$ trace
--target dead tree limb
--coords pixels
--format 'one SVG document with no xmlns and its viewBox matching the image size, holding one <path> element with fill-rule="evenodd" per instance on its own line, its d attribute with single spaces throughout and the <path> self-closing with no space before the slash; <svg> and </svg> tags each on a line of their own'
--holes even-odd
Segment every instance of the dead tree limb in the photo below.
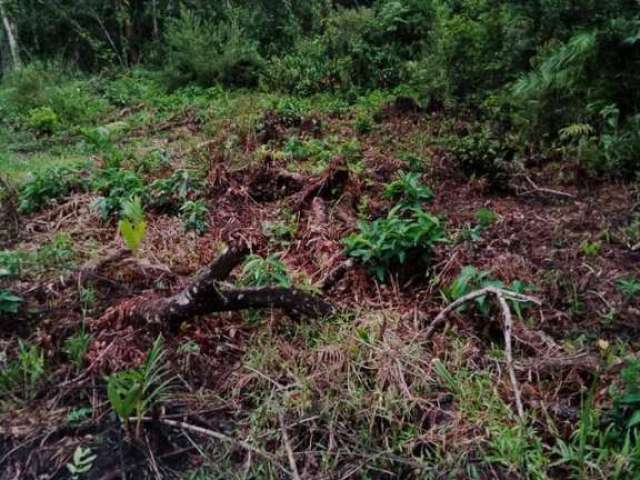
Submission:
<svg viewBox="0 0 640 480">
<path fill-rule="evenodd" d="M 155 297 L 129 302 L 129 307 L 116 306 L 106 311 L 101 320 L 106 321 L 124 316 L 147 323 L 166 324 L 174 326 L 200 315 L 217 312 L 250 309 L 277 308 L 282 309 L 292 314 L 315 317 L 329 315 L 335 310 L 331 304 L 316 296 L 298 289 L 273 287 L 259 288 L 231 288 L 224 282 L 236 266 L 240 264 L 248 253 L 247 245 L 241 245 L 224 251 L 207 267 L 200 271 L 189 285 L 181 291 L 169 297 Z"/>
<path fill-rule="evenodd" d="M 493 294 L 497 298 L 502 314 L 503 322 L 503 332 L 505 344 L 505 358 L 507 368 L 514 393 L 515 401 L 518 415 L 524 422 L 525 416 L 520 388 L 515 374 L 512 351 L 512 342 L 513 318 L 506 299 L 522 302 L 530 302 L 538 305 L 542 304 L 538 299 L 517 293 L 512 291 L 494 287 L 486 287 L 470 293 L 453 302 L 438 314 L 425 333 L 425 338 L 430 338 L 435 330 L 446 320 L 447 315 L 465 303 L 488 294 Z"/>
<path fill-rule="evenodd" d="M 520 193 L 521 196 L 528 195 L 535 193 L 539 193 L 546 194 L 566 199 L 574 200 L 576 196 L 567 192 L 555 190 L 538 186 L 529 176 L 523 176 L 527 182 L 531 186 L 531 190 Z"/>
</svg>

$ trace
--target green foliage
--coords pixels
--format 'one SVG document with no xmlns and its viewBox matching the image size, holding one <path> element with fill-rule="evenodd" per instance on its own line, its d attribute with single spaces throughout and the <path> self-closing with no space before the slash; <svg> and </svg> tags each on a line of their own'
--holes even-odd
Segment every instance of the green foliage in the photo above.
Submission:
<svg viewBox="0 0 640 480">
<path fill-rule="evenodd" d="M 37 107 L 28 111 L 28 117 L 26 121 L 27 127 L 40 133 L 50 134 L 55 132 L 60 127 L 60 121 L 58 115 L 49 107 Z"/>
<path fill-rule="evenodd" d="M 29 255 L 24 252 L 4 250 L 5 251 L 0 251 L 0 278 L 7 277 L 16 277 L 20 276 L 26 263 L 28 260 Z"/>
<path fill-rule="evenodd" d="M 21 303 L 22 305 L 23 300 L 22 298 L 14 294 L 9 291 L 4 289 L 0 289 L 0 314 L 14 314 L 18 313 Z"/>
<path fill-rule="evenodd" d="M 491 188 L 495 190 L 507 190 L 511 165 L 515 152 L 503 142 L 494 137 L 491 131 L 486 128 L 475 132 L 472 132 L 465 136 L 452 138 L 447 143 L 450 152 L 458 162 L 464 174 L 470 177 L 484 178 L 488 181 Z"/>
<path fill-rule="evenodd" d="M 616 283 L 617 288 L 623 295 L 628 301 L 634 299 L 640 295 L 640 281 L 635 277 L 630 277 L 623 279 L 619 279 Z"/>
<path fill-rule="evenodd" d="M 257 45 L 245 31 L 234 14 L 230 12 L 226 18 L 214 23 L 208 23 L 194 13 L 184 10 L 178 19 L 172 21 L 166 33 L 167 54 L 164 76 L 171 88 L 193 82 L 203 86 L 209 86 L 219 83 L 229 86 L 248 86 L 256 84 L 262 60 L 257 50 Z"/>
<path fill-rule="evenodd" d="M 639 369 L 637 364 L 632 363 L 623 370 L 624 391 L 614 396 L 614 408 L 611 419 L 605 419 L 593 402 L 593 392 L 583 402 L 577 427 L 568 442 L 559 438 L 552 452 L 559 458 L 552 466 L 563 465 L 569 469 L 571 478 L 633 479 L 640 475 L 640 441 L 635 420 L 640 420 L 640 394 L 638 390 Z"/>
<path fill-rule="evenodd" d="M 49 269 L 54 269 L 67 268 L 72 266 L 74 253 L 72 240 L 68 234 L 61 233 L 54 236 L 50 241 L 43 244 L 38 250 L 30 251 L 10 250 L 0 251 L 0 278 L 5 277 L 16 277 L 20 278 L 28 274 L 36 274 L 41 273 Z"/>
<path fill-rule="evenodd" d="M 83 328 L 77 333 L 65 340 L 64 347 L 64 351 L 65 353 L 79 372 L 82 368 L 84 363 L 84 358 L 90 344 L 92 338 L 90 334 L 86 332 L 83 325 Z"/>
<path fill-rule="evenodd" d="M 480 271 L 472 266 L 464 266 L 458 275 L 448 287 L 444 289 L 443 293 L 448 302 L 452 302 L 474 291 L 487 287 L 505 288 L 508 290 L 523 294 L 534 289 L 532 287 L 518 280 L 513 281 L 507 288 L 502 281 L 492 278 L 490 272 L 484 271 Z M 474 300 L 477 308 L 481 315 L 486 317 L 490 314 L 491 304 L 487 295 L 483 295 Z M 519 302 L 511 300 L 507 300 L 511 308 L 521 320 L 522 319 L 523 307 L 530 306 L 525 302 Z M 463 305 L 457 310 L 461 312 L 466 309 L 466 305 Z"/>
<path fill-rule="evenodd" d="M 22 213 L 32 213 L 40 210 L 46 206 L 53 200 L 58 199 L 67 195 L 73 191 L 80 191 L 86 189 L 87 183 L 83 177 L 80 168 L 67 166 L 62 166 L 58 167 L 52 167 L 40 172 L 30 175 L 19 191 L 19 208 Z"/>
<path fill-rule="evenodd" d="M 102 156 L 104 163 L 107 168 L 119 168 L 124 158 L 124 154 L 114 143 L 115 139 L 127 128 L 127 124 L 123 122 L 114 122 L 114 123 L 102 126 L 82 128 L 80 132 L 84 139 L 85 143 L 89 148 L 92 153 L 96 153 Z"/>
<path fill-rule="evenodd" d="M 83 475 L 89 472 L 93 466 L 93 463 L 97 457 L 90 448 L 83 448 L 82 446 L 78 446 L 74 452 L 71 461 L 66 464 L 67 469 L 71 475 L 72 480 L 78 480 Z"/>
<path fill-rule="evenodd" d="M 286 266 L 278 254 L 272 254 L 265 258 L 255 255 L 248 257 L 244 264 L 241 276 L 241 284 L 259 287 L 276 286 L 290 288 L 292 283 Z"/>
<path fill-rule="evenodd" d="M 386 186 L 384 196 L 391 199 L 400 200 L 400 204 L 404 207 L 419 207 L 421 203 L 429 201 L 433 199 L 433 194 L 431 190 L 421 182 L 421 175 L 417 173 L 401 173 L 399 178 Z"/>
<path fill-rule="evenodd" d="M 74 253 L 72 237 L 66 233 L 59 233 L 54 236 L 52 240 L 44 244 L 40 248 L 31 259 L 32 263 L 41 270 L 48 268 L 67 268 L 73 266 L 73 259 Z"/>
<path fill-rule="evenodd" d="M 207 220 L 208 210 L 207 204 L 201 200 L 188 200 L 180 207 L 180 215 L 182 220 L 184 231 L 194 231 L 199 234 L 202 234 L 206 232 L 208 228 Z"/>
<path fill-rule="evenodd" d="M 359 231 L 344 239 L 345 253 L 367 266 L 370 270 L 380 281 L 384 281 L 390 272 L 405 264 L 406 260 L 410 258 L 413 264 L 420 267 L 427 266 L 434 246 L 447 240 L 445 230 L 438 218 L 418 208 L 411 208 L 406 210 L 400 205 L 393 208 L 386 217 L 370 222 L 358 222 Z"/>
<path fill-rule="evenodd" d="M 162 337 L 158 336 L 142 365 L 136 369 L 123 370 L 110 375 L 107 379 L 107 395 L 111 406 L 125 424 L 129 426 L 129 418 L 134 415 L 138 418 L 138 428 L 142 416 L 156 403 L 166 395 L 169 385 L 172 380 L 168 375 L 168 370 L 166 364 L 166 352 Z"/>
<path fill-rule="evenodd" d="M 281 214 L 282 220 L 266 221 L 262 224 L 262 233 L 272 241 L 283 243 L 285 243 L 294 238 L 298 229 L 299 221 L 298 215 L 297 215 L 288 209 L 284 209 Z"/>
<path fill-rule="evenodd" d="M 484 207 L 479 209 L 475 213 L 475 217 L 476 221 L 481 228 L 485 229 L 490 227 L 497 219 L 497 215 L 490 209 Z"/>
<path fill-rule="evenodd" d="M 23 68 L 15 70 L 3 78 L 0 92 L 1 104 L 0 111 L 4 116 L 4 120 L 16 125 L 22 123 L 43 133 L 52 133 L 59 127 L 69 127 L 90 123 L 106 111 L 106 103 L 92 93 L 92 89 L 88 82 L 81 80 L 74 80 L 63 65 L 55 62 L 49 63 L 33 62 Z"/>
<path fill-rule="evenodd" d="M 74 408 L 70 410 L 67 416 L 67 420 L 69 424 L 74 425 L 80 424 L 91 416 L 92 412 L 92 407 L 77 407 L 79 408 Z"/>
<path fill-rule="evenodd" d="M 152 182 L 148 189 L 149 205 L 154 208 L 161 210 L 166 210 L 170 211 L 174 210 L 188 200 L 194 199 L 200 192 L 203 187 L 202 182 L 198 174 L 188 170 L 178 170 L 168 177 L 156 180 Z"/>
<path fill-rule="evenodd" d="M 119 168 L 108 168 L 97 172 L 93 180 L 92 185 L 93 189 L 102 196 L 95 201 L 94 206 L 100 214 L 103 220 L 108 220 L 119 215 L 123 206 L 123 202 L 134 196 L 144 199 L 146 191 L 142 179 L 133 172 Z"/>
<path fill-rule="evenodd" d="M 602 244 L 598 241 L 594 241 L 584 240 L 580 245 L 580 252 L 584 255 L 588 257 L 596 257 L 600 255 Z"/>
<path fill-rule="evenodd" d="M 5 360 L 0 371 L 0 392 L 3 397 L 10 398 L 19 402 L 28 402 L 32 400 L 36 393 L 36 386 L 44 374 L 45 368 L 44 352 L 36 345 L 30 345 L 20 340 L 18 342 L 18 355 L 16 359 L 10 360 Z M 0 364 L 4 362 L 0 358 Z"/>
<path fill-rule="evenodd" d="M 144 219 L 144 211 L 139 197 L 135 196 L 123 202 L 122 203 L 122 210 L 121 219 L 118 223 L 118 229 L 123 240 L 127 246 L 131 251 L 136 252 L 145 236 L 147 225 Z"/>
</svg>

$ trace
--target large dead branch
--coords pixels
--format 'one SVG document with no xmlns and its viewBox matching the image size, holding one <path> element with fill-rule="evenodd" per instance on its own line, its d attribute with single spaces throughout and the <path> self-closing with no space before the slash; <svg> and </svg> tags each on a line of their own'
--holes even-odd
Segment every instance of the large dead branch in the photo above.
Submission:
<svg viewBox="0 0 640 480">
<path fill-rule="evenodd" d="M 129 307 L 117 306 L 106 311 L 101 320 L 108 321 L 113 317 L 120 317 L 124 316 L 149 323 L 166 324 L 174 326 L 200 315 L 224 311 L 236 311 L 246 309 L 278 308 L 292 314 L 316 317 L 330 315 L 334 310 L 333 306 L 324 300 L 307 292 L 292 288 L 267 287 L 263 288 L 233 288 L 224 283 L 235 267 L 240 264 L 249 251 L 245 244 L 234 248 L 227 249 L 208 266 L 199 272 L 186 288 L 169 297 L 153 297 L 127 303 Z"/>
</svg>

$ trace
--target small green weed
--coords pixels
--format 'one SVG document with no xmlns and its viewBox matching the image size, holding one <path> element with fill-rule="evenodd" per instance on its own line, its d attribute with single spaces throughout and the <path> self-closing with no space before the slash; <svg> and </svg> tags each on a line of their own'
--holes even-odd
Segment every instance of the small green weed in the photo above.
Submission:
<svg viewBox="0 0 640 480">
<path fill-rule="evenodd" d="M 64 352 L 74 365 L 79 372 L 83 368 L 85 355 L 87 351 L 92 338 L 90 334 L 86 332 L 83 326 L 79 332 L 68 338 L 66 340 L 64 344 Z"/>
<path fill-rule="evenodd" d="M 93 206 L 100 214 L 104 221 L 114 218 L 120 215 L 124 201 L 128 200 L 135 195 L 144 200 L 146 192 L 142 179 L 132 171 L 116 168 L 107 168 L 98 172 L 93 179 L 92 186 L 95 191 L 102 195 L 95 201 Z"/>
<path fill-rule="evenodd" d="M 45 368 L 44 352 L 36 345 L 30 345 L 19 340 L 18 357 L 13 360 L 6 361 L 0 370 L 0 393 L 4 396 L 18 402 L 28 402 L 32 400 L 36 393 L 36 386 L 44 374 Z"/>
<path fill-rule="evenodd" d="M 199 234 L 202 234 L 206 232 L 208 228 L 207 220 L 208 210 L 207 204 L 201 200 L 188 200 L 180 207 L 180 214 L 182 221 L 184 231 L 194 231 Z"/>
<path fill-rule="evenodd" d="M 281 215 L 283 218 L 282 220 L 266 221 L 262 224 L 262 233 L 272 241 L 279 243 L 286 243 L 294 237 L 298 229 L 298 216 L 286 208 Z"/>
<path fill-rule="evenodd" d="M 72 425 L 77 425 L 91 417 L 92 411 L 92 407 L 77 407 L 70 410 L 67 416 L 67 422 Z"/>
<path fill-rule="evenodd" d="M 72 480 L 77 480 L 82 476 L 90 471 L 93 466 L 93 463 L 97 457 L 90 448 L 83 448 L 82 446 L 78 446 L 75 450 L 71 461 L 66 464 L 67 469 L 71 475 Z"/>
<path fill-rule="evenodd" d="M 255 255 L 251 256 L 245 261 L 241 276 L 241 284 L 257 287 L 277 286 L 288 288 L 292 287 L 292 282 L 288 270 L 286 266 L 278 254 L 272 254 L 265 258 Z"/>
<path fill-rule="evenodd" d="M 122 213 L 122 217 L 118 224 L 118 229 L 123 240 L 129 249 L 133 252 L 137 251 L 146 234 L 147 223 L 144 219 L 144 212 L 139 197 L 134 196 L 130 199 L 123 202 Z"/>
<path fill-rule="evenodd" d="M 580 252 L 584 255 L 588 257 L 596 257 L 600 254 L 602 245 L 601 242 L 596 241 L 592 241 L 584 240 L 580 245 Z"/>
<path fill-rule="evenodd" d="M 616 285 L 619 292 L 624 296 L 626 300 L 632 300 L 640 295 L 640 281 L 635 277 L 627 277 L 629 278 L 621 279 L 617 280 Z"/>
<path fill-rule="evenodd" d="M 166 364 L 166 353 L 162 337 L 158 335 L 144 362 L 139 368 L 126 370 L 114 373 L 107 378 L 107 395 L 112 408 L 128 428 L 130 416 L 135 415 L 138 419 L 136 430 L 138 434 L 142 417 L 150 408 L 167 394 L 168 388 L 172 379 L 168 377 L 168 372 Z"/>
<path fill-rule="evenodd" d="M 7 314 L 17 314 L 22 303 L 23 299 L 16 295 L 5 289 L 0 289 L 0 313 Z"/>
<path fill-rule="evenodd" d="M 47 106 L 43 107 L 38 107 L 33 109 L 28 112 L 28 116 L 26 122 L 26 126 L 30 129 L 42 134 L 51 134 L 57 131 L 60 127 L 60 119 L 54 110 Z"/>
<path fill-rule="evenodd" d="M 491 209 L 485 208 L 479 208 L 475 213 L 475 219 L 477 223 L 482 229 L 486 229 L 493 225 L 497 219 L 497 215 Z"/>
<path fill-rule="evenodd" d="M 401 173 L 399 178 L 388 184 L 385 189 L 384 196 L 391 199 L 400 200 L 401 205 L 406 208 L 413 207 L 419 207 L 421 203 L 433 200 L 433 192 L 421 182 L 421 175 L 418 173 Z"/>
<path fill-rule="evenodd" d="M 169 177 L 156 180 L 149 186 L 149 203 L 151 207 L 161 210 L 174 211 L 187 200 L 191 200 L 197 197 L 203 186 L 199 175 L 189 170 L 178 170 Z"/>
<path fill-rule="evenodd" d="M 465 266 L 453 281 L 450 286 L 445 289 L 443 293 L 448 302 L 452 302 L 476 290 L 490 286 L 498 288 L 505 288 L 504 282 L 491 278 L 490 272 L 484 271 L 480 271 L 472 266 Z M 486 295 L 475 299 L 475 303 L 480 313 L 485 317 L 490 314 L 491 304 Z M 519 293 L 524 293 L 532 291 L 533 287 L 515 279 L 506 289 Z M 507 300 L 513 310 L 520 319 L 522 319 L 523 309 L 529 306 L 525 303 Z M 457 311 L 464 311 L 467 305 L 462 305 Z"/>
</svg>

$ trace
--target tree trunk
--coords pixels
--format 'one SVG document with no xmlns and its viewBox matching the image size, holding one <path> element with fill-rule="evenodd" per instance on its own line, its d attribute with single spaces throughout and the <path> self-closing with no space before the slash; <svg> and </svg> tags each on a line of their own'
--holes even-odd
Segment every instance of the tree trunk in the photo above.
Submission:
<svg viewBox="0 0 640 480">
<path fill-rule="evenodd" d="M 22 67 L 22 63 L 19 50 L 19 46 L 17 37 L 16 28 L 8 14 L 4 0 L 0 0 L 0 17 L 1 15 L 6 37 L 8 42 L 14 70 Z"/>
</svg>

